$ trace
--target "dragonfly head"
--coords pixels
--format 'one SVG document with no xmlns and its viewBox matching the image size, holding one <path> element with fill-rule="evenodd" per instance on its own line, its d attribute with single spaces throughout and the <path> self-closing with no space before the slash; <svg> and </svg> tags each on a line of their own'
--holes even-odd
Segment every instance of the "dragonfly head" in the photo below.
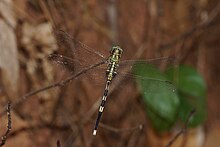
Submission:
<svg viewBox="0 0 220 147">
<path fill-rule="evenodd" d="M 120 58 L 122 53 L 123 53 L 123 49 L 118 46 L 113 46 L 110 50 L 111 55 L 112 54 L 116 54 L 119 55 Z"/>
</svg>

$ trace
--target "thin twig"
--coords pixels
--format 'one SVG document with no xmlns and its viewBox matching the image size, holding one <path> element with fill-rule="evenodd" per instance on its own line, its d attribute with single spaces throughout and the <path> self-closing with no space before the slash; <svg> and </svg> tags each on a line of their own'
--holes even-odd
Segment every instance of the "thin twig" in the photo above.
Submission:
<svg viewBox="0 0 220 147">
<path fill-rule="evenodd" d="M 130 132 L 136 130 L 142 130 L 143 129 L 143 125 L 141 124 L 134 127 L 128 128 L 122 128 L 118 129 L 120 128 L 115 128 L 105 124 L 101 123 L 100 122 L 100 127 L 104 128 L 105 129 L 116 133 L 125 132 Z"/>
<path fill-rule="evenodd" d="M 57 140 L 57 147 L 61 147 L 61 145 L 60 140 Z"/>
<path fill-rule="evenodd" d="M 113 44 L 117 44 L 118 38 L 118 22 L 119 24 L 118 19 L 119 21 L 118 16 L 116 2 L 115 0 L 110 0 L 107 7 L 107 11 L 109 19 L 111 33 L 110 35 L 112 43 Z"/>
<path fill-rule="evenodd" d="M 214 24 L 215 23 L 212 23 L 216 17 L 217 17 L 220 12 L 220 1 L 213 10 L 212 8 L 212 11 L 211 11 L 209 16 L 208 19 L 194 26 L 190 29 L 182 34 L 178 37 L 176 37 L 171 41 L 165 44 L 160 45 L 158 49 L 159 50 L 168 49 L 178 43 L 178 42 L 187 38 L 199 30 L 204 30 L 202 29 L 207 28 Z M 217 20 L 216 24 L 218 22 Z"/>
<path fill-rule="evenodd" d="M 14 137 L 23 132 L 27 132 L 32 130 L 36 130 L 47 129 L 61 131 L 66 131 L 70 129 L 70 126 L 68 125 L 52 125 L 49 123 L 45 123 L 43 124 L 39 124 L 33 125 L 26 127 L 27 126 L 23 127 L 22 127 L 10 133 L 10 135 L 8 135 L 8 138 Z"/>
<path fill-rule="evenodd" d="M 53 21 L 53 18 L 49 10 L 46 5 L 45 1 L 43 0 L 38 0 L 40 6 L 42 10 L 46 17 L 52 25 L 54 29 L 55 25 L 56 27 L 55 21 Z"/>
<path fill-rule="evenodd" d="M 11 118 L 11 110 L 10 112 L 11 108 L 11 105 L 9 101 L 8 103 L 7 110 L 8 122 L 7 126 L 7 130 L 4 135 L 3 137 L 2 135 L 0 146 L 1 147 L 4 145 L 10 132 L 12 128 L 12 127 L 11 123 L 12 125 Z"/>
<path fill-rule="evenodd" d="M 18 98 L 18 100 L 11 105 L 12 110 L 15 106 L 19 105 L 32 96 L 44 91 L 52 88 L 65 86 L 67 84 L 71 82 L 72 82 L 72 80 L 83 74 L 84 74 L 91 69 L 92 69 L 101 65 L 105 63 L 105 61 L 100 61 L 102 62 L 97 63 L 81 70 L 77 73 L 72 75 L 61 81 L 53 83 L 53 84 L 47 86 L 30 92 L 26 94 L 20 98 Z M 5 114 L 5 111 L 4 111 L 0 113 L 0 117 Z"/>
<path fill-rule="evenodd" d="M 54 107 L 52 111 L 51 123 L 55 122 L 56 121 L 56 117 L 60 106 L 62 105 L 63 101 L 63 99 L 62 99 L 66 93 L 67 87 L 67 86 L 64 87 L 63 88 L 62 86 L 61 91 L 55 103 Z"/>
<path fill-rule="evenodd" d="M 130 139 L 129 140 L 127 147 L 133 147 L 137 146 L 137 144 L 143 131 L 143 128 L 139 130 L 134 130 L 132 134 Z"/>
<path fill-rule="evenodd" d="M 194 110 L 191 110 L 184 125 L 180 131 L 173 137 L 175 138 L 172 138 L 166 146 L 166 147 L 170 147 L 181 135 L 187 131 L 187 127 L 190 119 L 194 114 L 196 111 L 196 109 L 192 109 Z"/>
</svg>

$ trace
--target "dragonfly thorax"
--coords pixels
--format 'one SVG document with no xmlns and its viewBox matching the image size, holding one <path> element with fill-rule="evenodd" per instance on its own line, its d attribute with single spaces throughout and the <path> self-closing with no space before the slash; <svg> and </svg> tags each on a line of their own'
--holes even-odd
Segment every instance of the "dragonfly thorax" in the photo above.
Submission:
<svg viewBox="0 0 220 147">
<path fill-rule="evenodd" d="M 123 49 L 118 46 L 113 46 L 110 50 L 111 55 L 114 55 L 119 57 L 120 58 L 123 52 Z"/>
<path fill-rule="evenodd" d="M 106 72 L 107 80 L 110 81 L 117 75 L 117 68 L 119 65 L 119 60 L 121 57 L 121 55 L 123 51 L 119 46 L 113 46 L 110 51 L 111 55 L 110 54 L 108 66 Z"/>
</svg>

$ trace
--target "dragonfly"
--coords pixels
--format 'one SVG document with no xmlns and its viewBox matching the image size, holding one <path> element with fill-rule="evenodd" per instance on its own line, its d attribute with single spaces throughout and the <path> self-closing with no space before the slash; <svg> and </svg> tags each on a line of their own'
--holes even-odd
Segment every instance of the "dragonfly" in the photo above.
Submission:
<svg viewBox="0 0 220 147">
<path fill-rule="evenodd" d="M 98 111 L 98 113 L 92 135 L 97 135 L 97 130 L 103 113 L 109 91 L 110 86 L 113 80 L 116 77 L 120 75 L 123 76 L 128 76 L 138 78 L 144 80 L 144 79 L 153 80 L 153 81 L 158 83 L 159 86 L 169 86 L 169 88 L 172 84 L 169 81 L 165 80 L 158 79 L 150 77 L 141 77 L 132 73 L 132 68 L 135 63 L 142 64 L 144 64 L 163 60 L 168 61 L 174 58 L 167 57 L 163 57 L 145 60 L 126 60 L 120 61 L 123 53 L 123 49 L 120 46 L 116 45 L 110 48 L 108 57 L 105 56 L 101 53 L 89 47 L 83 43 L 73 38 L 67 33 L 61 30 L 55 32 L 58 41 L 61 46 L 66 46 L 63 48 L 67 48 L 71 50 L 69 51 L 75 56 L 72 58 L 68 57 L 54 53 L 49 55 L 49 59 L 56 62 L 56 63 L 66 65 L 74 64 L 73 66 L 76 71 L 80 69 L 85 69 L 92 70 L 93 68 L 97 68 L 101 66 L 101 65 L 105 65 L 106 66 L 105 71 L 105 75 L 103 75 L 106 79 L 104 91 Z M 129 67 L 127 68 L 130 69 L 125 72 L 119 71 L 119 67 Z M 99 58 L 94 60 L 95 63 L 91 64 L 91 58 Z M 90 58 L 84 58 L 85 54 L 89 55 Z M 94 70 L 95 72 L 98 70 Z"/>
</svg>

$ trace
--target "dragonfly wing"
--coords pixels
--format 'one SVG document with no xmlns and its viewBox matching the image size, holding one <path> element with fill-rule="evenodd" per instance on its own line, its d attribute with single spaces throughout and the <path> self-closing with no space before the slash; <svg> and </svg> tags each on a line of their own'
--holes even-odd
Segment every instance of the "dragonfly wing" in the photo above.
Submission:
<svg viewBox="0 0 220 147">
<path fill-rule="evenodd" d="M 75 70 L 80 70 L 85 67 L 98 63 L 98 62 L 106 60 L 105 56 L 101 53 L 87 46 L 81 42 L 77 40 L 72 37 L 67 33 L 61 30 L 56 30 L 58 31 L 55 31 L 57 42 L 62 53 L 64 55 L 68 58 L 74 59 L 72 63 L 70 62 L 69 64 L 73 64 L 74 62 L 74 66 Z M 66 64 L 68 64 L 68 60 L 67 62 L 66 60 Z"/>
<path fill-rule="evenodd" d="M 105 86 L 103 85 L 107 79 L 106 76 L 106 71 L 107 65 L 102 61 L 100 62 L 89 66 L 83 67 L 79 61 L 62 55 L 56 54 L 51 54 L 50 56 L 49 54 L 49 59 L 56 67 L 54 68 L 58 68 L 58 71 L 62 71 L 67 72 L 67 76 L 69 75 L 78 74 L 76 73 L 85 70 L 91 66 L 93 66 L 97 65 L 96 67 L 92 68 L 89 70 L 80 75 L 79 77 L 82 78 L 82 77 L 91 82 L 95 85 L 100 86 Z M 75 69 L 74 64 L 78 64 L 78 68 L 80 66 L 82 67 L 80 71 Z"/>
<path fill-rule="evenodd" d="M 162 63 L 165 63 L 170 64 L 174 63 L 175 59 L 175 57 L 160 57 L 156 58 L 147 59 L 139 60 L 124 60 L 120 62 L 120 66 L 124 68 L 126 66 L 133 66 L 133 65 L 138 63 L 141 64 L 151 64 L 158 65 Z"/>
<path fill-rule="evenodd" d="M 165 75 L 157 68 L 155 67 L 162 65 L 162 64 L 171 65 L 174 63 L 174 59 L 169 57 L 161 57 L 163 58 L 158 58 L 146 60 L 130 60 L 122 61 L 119 66 L 118 75 L 127 77 L 129 79 L 133 79 L 140 82 L 145 83 L 147 83 L 149 87 L 148 89 L 146 88 L 144 89 L 148 92 L 157 93 L 158 91 L 158 89 L 165 89 L 165 88 L 170 91 L 175 91 L 175 87 L 169 79 L 167 79 Z"/>
<path fill-rule="evenodd" d="M 62 68 L 62 70 L 68 71 L 72 73 L 73 71 L 74 73 L 74 64 L 79 64 L 77 65 L 82 66 L 79 61 L 73 59 L 69 57 L 64 56 L 59 54 L 57 54 L 53 53 L 55 54 L 51 54 L 48 56 L 48 60 L 52 62 L 51 63 L 55 64 L 56 65 L 60 68 Z"/>
</svg>

